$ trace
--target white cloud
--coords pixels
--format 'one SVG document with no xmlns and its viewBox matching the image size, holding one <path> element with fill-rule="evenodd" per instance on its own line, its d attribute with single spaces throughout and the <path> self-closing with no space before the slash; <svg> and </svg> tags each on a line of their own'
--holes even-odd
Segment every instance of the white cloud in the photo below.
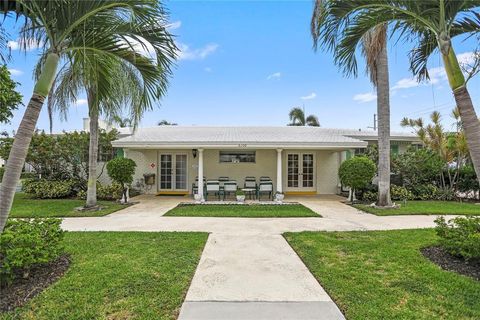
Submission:
<svg viewBox="0 0 480 320">
<path fill-rule="evenodd" d="M 467 52 L 459 54 L 458 53 L 457 58 L 458 60 L 461 65 L 470 65 L 474 63 L 476 59 L 476 54 L 473 52 Z"/>
<path fill-rule="evenodd" d="M 78 106 L 86 105 L 88 104 L 88 100 L 86 99 L 78 99 L 77 101 L 76 99 L 75 105 Z"/>
<path fill-rule="evenodd" d="M 26 49 L 26 51 L 29 51 L 37 49 L 43 46 L 42 42 L 39 43 L 33 39 L 27 39 L 25 43 L 26 43 L 26 47 L 24 49 L 24 44 L 23 40 L 12 41 L 8 41 L 7 46 L 12 50 Z"/>
<path fill-rule="evenodd" d="M 373 101 L 377 99 L 377 95 L 375 93 L 369 92 L 370 93 L 356 94 L 353 98 L 353 100 L 358 102 L 361 103 L 365 103 Z"/>
<path fill-rule="evenodd" d="M 167 25 L 166 28 L 171 31 L 174 30 L 179 29 L 181 27 L 182 23 L 179 19 L 178 21 L 175 21 Z"/>
<path fill-rule="evenodd" d="M 316 98 L 317 94 L 314 92 L 312 92 L 312 93 L 306 96 L 299 97 L 301 98 L 299 99 L 306 100 L 311 100 Z"/>
<path fill-rule="evenodd" d="M 267 76 L 267 80 L 276 80 L 280 79 L 282 75 L 281 72 L 276 72 Z"/>
<path fill-rule="evenodd" d="M 206 67 L 205 66 L 204 71 L 209 73 L 213 72 L 213 69 L 210 67 Z"/>
<path fill-rule="evenodd" d="M 23 71 L 16 69 L 10 68 L 12 69 L 8 69 L 8 71 L 9 71 L 11 75 L 15 76 L 19 76 L 23 74 Z"/>
<path fill-rule="evenodd" d="M 208 44 L 203 47 L 195 49 L 191 49 L 188 45 L 182 43 L 178 43 L 177 45 L 179 49 L 178 56 L 178 60 L 201 60 L 212 54 L 217 50 L 219 46 L 218 44 L 212 43 Z"/>
</svg>

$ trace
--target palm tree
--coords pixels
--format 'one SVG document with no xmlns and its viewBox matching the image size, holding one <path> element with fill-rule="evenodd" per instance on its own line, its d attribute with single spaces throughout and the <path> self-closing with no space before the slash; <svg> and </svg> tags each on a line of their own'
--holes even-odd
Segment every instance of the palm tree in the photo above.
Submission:
<svg viewBox="0 0 480 320">
<path fill-rule="evenodd" d="M 144 91 L 154 96 L 161 95 L 161 88 L 158 84 L 162 79 L 163 70 L 167 70 L 169 66 L 164 60 L 158 58 L 158 49 L 163 47 L 167 44 L 152 41 L 149 34 L 137 34 L 138 25 L 147 25 L 156 26 L 164 17 L 162 9 L 156 0 L 93 0 L 87 1 L 65 0 L 32 0 L 21 1 L 23 14 L 28 18 L 21 30 L 19 36 L 26 43 L 30 41 L 45 45 L 36 74 L 36 81 L 31 98 L 15 136 L 15 140 L 11 149 L 0 189 L 0 230 L 3 230 L 11 208 L 15 191 L 38 118 L 46 97 L 49 93 L 59 65 L 70 63 L 85 58 L 84 63 L 94 65 L 98 60 L 113 57 L 122 61 L 141 72 L 140 81 Z M 157 54 L 156 62 L 137 53 L 138 43 L 151 42 Z M 88 60 L 95 54 L 96 60 Z M 103 101 L 97 96 L 95 101 Z M 104 86 L 102 82 L 98 81 L 99 86 Z"/>
<path fill-rule="evenodd" d="M 305 114 L 302 108 L 297 107 L 293 107 L 289 113 L 289 116 L 290 122 L 287 126 L 310 126 L 319 127 L 320 125 L 318 118 L 314 115 L 310 115 L 307 117 L 305 117 Z"/>
<path fill-rule="evenodd" d="M 401 0 L 346 0 L 329 2 L 329 12 L 331 16 L 327 42 L 336 46 L 336 60 L 356 73 L 355 49 L 366 31 L 383 24 L 391 24 L 393 31 L 398 33 L 399 37 L 411 41 L 416 44 L 410 53 L 410 68 L 413 74 L 417 76 L 419 81 L 430 78 L 427 65 L 429 59 L 435 52 L 439 52 L 442 58 L 447 77 L 459 111 L 474 168 L 480 182 L 480 125 L 467 86 L 468 79 L 464 76 L 452 44 L 452 38 L 463 36 L 465 37 L 478 35 L 480 30 L 480 21 L 478 11 L 480 0 L 459 1 L 453 0 L 421 1 Z M 335 40 L 335 36 L 341 36 L 340 42 Z M 333 27 L 332 22 L 337 22 L 341 24 Z M 341 30 L 342 34 L 337 33 Z"/>
<path fill-rule="evenodd" d="M 77 56 L 58 73 L 56 84 L 51 92 L 55 92 L 53 100 L 56 108 L 66 117 L 68 106 L 75 102 L 81 89 L 86 90 L 90 120 L 89 124 L 90 128 L 89 158 L 86 208 L 96 207 L 97 203 L 96 191 L 99 127 L 99 116 L 103 114 L 108 117 L 126 124 L 136 126 L 142 114 L 152 106 L 152 102 L 161 98 L 166 90 L 170 68 L 162 69 L 164 73 L 156 75 L 162 80 L 157 82 L 160 90 L 154 94 L 143 89 L 142 78 L 149 77 L 117 57 L 99 57 L 93 52 L 86 60 L 84 56 Z M 169 65 L 175 57 L 174 43 L 165 28 L 157 26 L 153 28 L 148 25 L 140 25 L 136 27 L 136 34 L 143 34 L 149 32 L 151 42 L 156 37 L 156 43 L 162 43 L 162 39 L 168 42 L 164 47 L 169 49 L 157 48 L 157 59 L 164 60 L 163 65 Z M 117 115 L 127 108 L 130 115 L 128 119 L 122 119 Z M 85 61 L 95 61 L 95 63 L 85 63 Z"/>
<path fill-rule="evenodd" d="M 157 123 L 158 126 L 175 126 L 178 124 L 176 123 L 170 122 L 166 120 L 162 120 Z"/>
<path fill-rule="evenodd" d="M 356 43 L 352 50 L 356 50 L 360 44 L 362 54 L 366 61 L 366 71 L 377 92 L 378 136 L 378 193 L 377 206 L 388 207 L 392 205 L 390 193 L 390 93 L 387 45 L 387 34 L 388 26 L 384 23 L 380 23 L 363 30 L 360 41 Z M 348 16 L 338 17 L 332 8 L 336 8 L 338 2 L 329 0 L 316 0 L 311 21 L 311 32 L 316 50 L 321 42 L 326 49 L 334 51 L 335 62 L 343 71 L 347 75 L 358 75 L 354 51 L 351 60 L 343 60 L 343 52 L 338 50 L 345 40 L 344 30 L 348 25 Z"/>
<path fill-rule="evenodd" d="M 116 124 L 121 128 L 127 128 L 132 126 L 132 121 L 130 118 L 126 117 L 125 118 L 119 115 L 113 115 L 111 121 Z"/>
</svg>

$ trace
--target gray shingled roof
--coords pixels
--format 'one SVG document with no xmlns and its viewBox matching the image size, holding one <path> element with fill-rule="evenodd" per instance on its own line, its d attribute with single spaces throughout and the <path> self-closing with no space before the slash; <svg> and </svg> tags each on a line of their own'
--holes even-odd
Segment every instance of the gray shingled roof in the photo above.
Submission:
<svg viewBox="0 0 480 320">
<path fill-rule="evenodd" d="M 139 145 L 148 145 L 152 146 L 157 145 L 217 145 L 237 143 L 267 145 L 292 145 L 333 146 L 337 145 L 341 146 L 362 147 L 366 145 L 361 137 L 373 137 L 378 134 L 373 131 L 361 131 L 312 127 L 297 127 L 293 126 L 275 127 L 261 127 L 257 126 L 253 127 L 226 127 L 204 126 L 159 126 L 147 128 L 139 128 L 134 134 L 120 139 L 114 142 L 114 146 L 125 147 Z M 402 134 L 401 136 L 407 138 L 416 139 L 413 135 Z"/>
</svg>

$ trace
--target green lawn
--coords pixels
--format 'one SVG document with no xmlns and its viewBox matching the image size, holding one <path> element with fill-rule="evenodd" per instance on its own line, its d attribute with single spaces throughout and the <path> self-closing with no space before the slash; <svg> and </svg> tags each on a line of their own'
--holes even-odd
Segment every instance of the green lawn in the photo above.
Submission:
<svg viewBox="0 0 480 320">
<path fill-rule="evenodd" d="M 397 209 L 381 209 L 373 208 L 368 205 L 358 204 L 353 205 L 356 208 L 379 216 L 402 215 L 480 215 L 480 205 L 476 205 L 473 203 L 463 203 L 451 201 L 407 201 L 406 205 L 400 202 L 401 207 Z"/>
<path fill-rule="evenodd" d="M 208 235 L 204 233 L 183 233 L 95 232 L 75 233 L 66 234 L 66 246 L 74 261 L 66 274 L 57 282 L 14 313 L 0 313 L 0 319 L 47 319 L 79 319 L 176 319 L 197 265 Z"/>
<path fill-rule="evenodd" d="M 452 272 L 444 271 L 424 257 L 418 249 L 436 243 L 436 236 L 433 230 L 404 230 L 400 231 L 357 232 L 315 232 L 289 233 L 285 235 L 286 238 L 349 320 L 360 319 L 480 319 L 480 282 Z"/>
<path fill-rule="evenodd" d="M 206 205 L 181 205 L 174 208 L 165 214 L 167 216 L 185 216 L 208 217 L 278 217 L 321 217 L 319 215 L 308 208 L 300 204 L 278 205 L 259 205 L 261 204 L 243 205 L 228 204 L 222 205 Z"/>
<path fill-rule="evenodd" d="M 75 211 L 75 207 L 80 207 L 85 204 L 85 200 L 65 199 L 37 199 L 29 198 L 25 193 L 16 193 L 15 196 L 11 212 L 9 217 L 23 218 L 30 217 L 74 217 L 97 216 L 103 216 L 124 208 L 126 206 L 112 201 L 98 201 L 98 204 L 104 208 L 104 209 L 97 211 Z"/>
</svg>

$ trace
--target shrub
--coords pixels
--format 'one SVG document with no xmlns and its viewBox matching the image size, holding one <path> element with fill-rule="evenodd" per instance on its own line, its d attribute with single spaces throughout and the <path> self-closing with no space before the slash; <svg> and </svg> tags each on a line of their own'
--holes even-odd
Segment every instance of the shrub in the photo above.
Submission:
<svg viewBox="0 0 480 320">
<path fill-rule="evenodd" d="M 423 200 L 433 200 L 438 199 L 439 193 L 439 188 L 432 184 L 426 184 L 422 185 L 414 186 L 412 189 L 413 194 L 414 194 L 416 199 Z"/>
<path fill-rule="evenodd" d="M 407 200 L 414 200 L 415 198 L 414 194 L 406 188 L 404 187 L 393 185 L 391 185 L 391 199 L 394 200 L 402 200 L 400 201 Z"/>
<path fill-rule="evenodd" d="M 5 168 L 1 167 L 0 168 L 0 183 L 2 181 L 5 170 Z"/>
<path fill-rule="evenodd" d="M 0 281 L 2 285 L 10 283 L 18 276 L 27 278 L 32 267 L 42 264 L 48 263 L 59 257 L 63 252 L 63 247 L 62 243 L 64 232 L 60 229 L 61 219 L 36 219 L 8 220 L 4 230 L 0 235 Z"/>
<path fill-rule="evenodd" d="M 378 193 L 373 191 L 368 191 L 363 194 L 363 201 L 371 203 L 376 202 L 378 197 Z"/>
<path fill-rule="evenodd" d="M 476 259 L 480 258 L 480 217 L 471 217 L 457 217 L 446 222 L 444 217 L 440 217 L 435 220 L 436 226 L 436 232 L 440 239 L 440 243 L 443 248 L 451 254 L 456 256 L 460 256 L 466 259 Z"/>
<path fill-rule="evenodd" d="M 112 180 L 118 183 L 122 186 L 124 198 L 127 199 L 126 192 L 126 187 L 133 182 L 133 176 L 135 172 L 136 164 L 134 161 L 128 158 L 115 158 L 107 163 L 107 170 L 108 174 Z"/>
<path fill-rule="evenodd" d="M 72 180 L 57 181 L 43 180 L 25 179 L 22 184 L 22 190 L 33 197 L 42 199 L 46 199 L 65 198 L 73 195 L 75 188 L 76 182 Z"/>
<path fill-rule="evenodd" d="M 110 185 L 101 185 L 101 184 L 97 182 L 97 199 L 100 200 L 105 200 L 109 201 L 121 199 L 122 195 L 123 189 L 121 185 L 115 182 Z M 87 192 L 84 190 L 80 190 L 82 191 L 78 192 L 77 197 L 84 200 L 86 199 Z"/>
<path fill-rule="evenodd" d="M 473 191 L 475 192 L 480 190 L 480 185 L 477 179 L 477 174 L 476 176 L 475 169 L 470 165 L 466 166 L 464 166 L 460 169 L 459 174 L 458 187 L 459 191 L 465 192 L 469 192 Z"/>
<path fill-rule="evenodd" d="M 34 172 L 22 172 L 21 175 L 20 179 L 33 179 L 37 177 L 37 174 Z"/>
<path fill-rule="evenodd" d="M 376 171 L 376 167 L 373 161 L 363 155 L 358 157 L 354 157 L 348 160 L 344 161 L 341 165 L 339 169 L 339 174 L 340 180 L 342 184 L 355 190 L 367 187 L 371 183 Z"/>
</svg>

